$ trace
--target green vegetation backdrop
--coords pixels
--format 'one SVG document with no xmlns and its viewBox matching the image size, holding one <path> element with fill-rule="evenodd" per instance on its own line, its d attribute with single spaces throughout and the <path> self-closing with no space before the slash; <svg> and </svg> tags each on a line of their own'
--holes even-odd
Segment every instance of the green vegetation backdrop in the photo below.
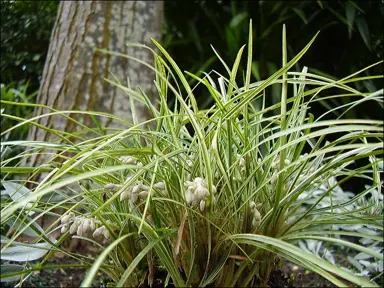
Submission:
<svg viewBox="0 0 384 288">
<path fill-rule="evenodd" d="M 340 78 L 382 59 L 384 47 L 383 35 L 384 3 L 380 1 L 205 1 L 188 1 L 181 5 L 176 1 L 165 1 L 165 22 L 162 43 L 182 69 L 193 72 L 206 71 L 208 67 L 220 70 L 222 69 L 209 46 L 213 45 L 225 61 L 233 60 L 239 48 L 247 41 L 248 22 L 252 17 L 254 24 L 254 48 L 253 75 L 257 80 L 264 79 L 274 73 L 281 63 L 281 27 L 284 22 L 287 26 L 288 57 L 293 57 L 317 31 L 321 31 L 316 43 L 302 61 L 312 69 Z M 30 80 L 29 92 L 38 89 L 39 84 L 59 1 L 9 1 L 1 3 L 1 83 L 25 83 Z M 360 85 L 371 92 L 383 86 L 381 82 L 363 81 Z M 382 66 L 369 70 L 373 74 L 381 74 Z M 202 97 L 199 101 L 207 104 Z"/>
</svg>

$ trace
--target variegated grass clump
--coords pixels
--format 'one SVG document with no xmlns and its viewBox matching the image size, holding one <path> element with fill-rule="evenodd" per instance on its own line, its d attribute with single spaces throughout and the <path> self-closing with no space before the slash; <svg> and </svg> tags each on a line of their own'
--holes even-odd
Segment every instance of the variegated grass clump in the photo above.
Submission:
<svg viewBox="0 0 384 288">
<path fill-rule="evenodd" d="M 214 50 L 228 73 L 227 77 L 214 72 L 200 78 L 187 72 L 183 73 L 161 45 L 153 40 L 163 56 L 154 53 L 155 67 L 148 66 L 156 71 L 155 84 L 158 90 L 159 106 L 152 105 L 147 96 L 117 82 L 107 81 L 126 91 L 133 101 L 143 102 L 153 112 L 153 119 L 141 124 L 133 124 L 112 115 L 88 111 L 89 115 L 107 117 L 122 121 L 128 128 L 120 130 L 100 130 L 87 127 L 71 136 L 79 141 L 75 145 L 65 138 L 52 143 L 6 142 L 3 146 L 22 145 L 26 147 L 25 153 L 16 157 L 20 162 L 36 153 L 42 153 L 36 146 L 53 149 L 58 153 L 43 167 L 6 167 L 11 159 L 5 159 L 2 164 L 3 173 L 49 173 L 46 177 L 31 190 L 17 184 L 6 191 L 12 197 L 2 204 L 1 223 L 12 227 L 13 234 L 7 232 L 2 251 L 2 260 L 13 260 L 9 250 L 21 244 L 16 242 L 18 236 L 33 228 L 36 244 L 29 249 L 40 249 L 41 265 L 37 267 L 19 268 L 2 275 L 2 279 L 24 275 L 43 268 L 52 251 L 60 251 L 81 260 L 80 268 L 90 268 L 81 286 L 89 286 L 99 270 L 116 286 L 139 286 L 146 282 L 151 284 L 159 271 L 166 271 L 165 285 L 171 282 L 178 287 L 190 286 L 249 287 L 266 285 L 272 270 L 289 261 L 316 273 L 339 286 L 345 286 L 348 282 L 363 286 L 377 286 L 373 274 L 357 275 L 341 266 L 342 262 L 325 260 L 302 244 L 306 241 L 318 241 L 367 255 L 380 262 L 384 257 L 369 241 L 380 243 L 382 230 L 382 209 L 377 209 L 378 202 L 356 207 L 351 205 L 363 201 L 368 193 L 375 191 L 381 196 L 380 164 L 383 157 L 382 121 L 342 118 L 346 111 L 366 101 L 382 106 L 382 90 L 369 94 L 352 89 L 347 83 L 366 79 L 357 77 L 363 70 L 337 81 L 309 72 L 305 66 L 301 72 L 289 72 L 310 47 L 314 39 L 292 60 L 286 61 L 285 27 L 283 33 L 283 64 L 281 69 L 264 81 L 251 83 L 252 45 L 252 28 L 250 32 L 247 62 L 243 85 L 238 81 L 243 75 L 238 71 L 244 47 L 239 52 L 231 70 Z M 84 239 L 104 249 L 96 260 L 80 253 L 70 253 L 61 248 L 62 242 L 70 237 Z M 324 120 L 324 115 L 316 117 L 309 113 L 312 102 L 348 96 L 352 101 L 343 107 L 336 107 L 328 112 L 336 116 L 333 120 Z M 362 178 L 372 182 L 368 188 L 351 198 L 334 201 L 336 187 L 351 178 Z M 214 102 L 209 110 L 198 109 L 193 90 L 188 84 L 186 76 L 196 79 L 209 90 Z M 272 85 L 282 85 L 281 102 L 267 107 L 268 88 Z M 57 221 L 43 231 L 35 221 L 45 215 L 55 216 Z M 365 163 L 350 171 L 350 164 L 365 159 Z M 354 225 L 369 226 L 370 232 L 353 229 Z M 20 125 L 32 124 L 43 115 L 23 121 Z M 171 96 L 176 100 L 171 110 L 166 103 Z M 23 188 L 24 197 L 15 199 L 13 195 Z M 93 133 L 94 137 L 84 140 L 82 134 Z M 35 246 L 46 242 L 46 252 Z M 109 54 L 135 59 L 126 55 L 104 51 Z M 57 239 L 52 238 L 56 230 L 63 232 Z M 352 230 L 337 228 L 341 223 Z M 64 208 L 64 213 L 58 213 L 56 208 Z M 47 128 L 48 133 L 61 133 Z M 9 187 L 6 175 L 2 180 Z M 132 116 L 137 114 L 131 104 Z"/>
</svg>

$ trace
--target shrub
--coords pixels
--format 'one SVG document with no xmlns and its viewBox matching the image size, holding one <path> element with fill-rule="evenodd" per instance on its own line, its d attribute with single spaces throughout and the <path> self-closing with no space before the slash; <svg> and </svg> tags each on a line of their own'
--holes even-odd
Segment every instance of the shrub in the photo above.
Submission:
<svg viewBox="0 0 384 288">
<path fill-rule="evenodd" d="M 4 279 L 40 270 L 53 251 L 61 251 L 78 259 L 89 269 L 81 286 L 90 286 L 97 272 L 101 271 L 111 282 L 111 286 L 137 286 L 147 281 L 151 284 L 159 271 L 166 271 L 165 285 L 172 282 L 176 287 L 213 285 L 221 287 L 266 285 L 271 271 L 286 260 L 319 274 L 338 286 L 346 286 L 346 281 L 363 286 L 378 286 L 370 277 L 362 277 L 340 268 L 341 263 L 326 260 L 308 251 L 299 241 L 314 240 L 341 246 L 381 261 L 384 257 L 375 247 L 382 249 L 382 210 L 378 210 L 379 201 L 352 206 L 374 190 L 381 191 L 379 164 L 383 156 L 382 122 L 374 120 L 342 119 L 343 113 L 365 101 L 380 102 L 383 92 L 361 93 L 346 84 L 362 79 L 356 77 L 361 71 L 337 81 L 307 72 L 288 72 L 309 48 L 315 37 L 291 60 L 287 62 L 285 27 L 283 33 L 283 67 L 265 80 L 250 84 L 252 56 L 252 28 L 250 34 L 244 84 L 239 86 L 237 75 L 244 47 L 241 48 L 231 69 L 223 61 L 228 77 L 211 73 L 202 79 L 186 71 L 209 91 L 216 103 L 208 110 L 199 110 L 193 91 L 184 75 L 163 47 L 153 40 L 163 56 L 155 54 L 156 85 L 159 95 L 159 109 L 150 103 L 146 95 L 116 82 L 111 83 L 126 91 L 132 101 L 141 101 L 151 109 L 154 118 L 143 123 L 130 123 L 113 115 L 89 111 L 74 112 L 113 118 L 126 124 L 128 129 L 120 130 L 85 127 L 83 131 L 73 133 L 44 129 L 59 136 L 55 143 L 22 142 L 27 150 L 17 158 L 21 160 L 41 152 L 42 147 L 55 151 L 51 160 L 40 167 L 6 167 L 9 160 L 3 161 L 2 168 L 5 173 L 49 172 L 31 191 L 18 183 L 3 179 L 4 193 L 10 196 L 2 203 L 1 222 L 9 231 L 3 239 L 2 260 L 15 260 L 14 248 L 25 244 L 16 242 L 18 236 L 27 231 L 35 234 L 35 242 L 26 248 L 31 260 L 44 257 L 39 266 L 0 275 Z M 315 119 L 309 112 L 311 103 L 329 98 L 347 97 L 355 100 L 342 107 L 334 108 L 341 110 L 341 116 L 334 120 Z M 338 185 L 354 177 L 369 179 L 373 184 L 350 200 L 332 202 Z M 86 240 L 104 249 L 97 259 L 64 250 L 61 246 L 64 240 L 72 237 Z M 265 89 L 272 85 L 282 85 L 281 103 L 270 106 L 265 105 Z M 43 230 L 35 222 L 45 214 L 57 217 L 55 223 Z M 348 165 L 359 159 L 367 159 L 366 164 L 353 170 Z M 177 99 L 172 110 L 166 105 L 169 94 Z M 350 226 L 352 231 L 334 229 L 339 224 Z M 58 230 L 62 233 L 57 242 L 51 235 Z M 253 103 L 261 98 L 262 107 L 256 107 Z M 129 55 L 104 52 L 132 59 Z M 355 231 L 353 225 L 369 228 Z M 370 240 L 364 244 L 356 241 L 362 238 Z M 30 119 L 20 124 L 35 124 Z M 292 97 L 287 97 L 288 89 L 292 90 Z M 79 140 L 75 145 L 68 138 Z M 52 109 L 53 113 L 69 116 Z M 131 104 L 133 120 L 136 114 Z M 329 135 L 336 139 L 327 141 Z"/>
<path fill-rule="evenodd" d="M 253 33 L 253 44 L 258 48 L 254 50 L 253 59 L 252 74 L 257 81 L 261 81 L 278 70 L 281 60 L 280 43 L 280 28 L 283 22 L 289 27 L 287 45 L 288 57 L 294 57 L 319 29 L 323 32 L 303 58 L 310 72 L 336 79 L 343 77 L 382 59 L 384 48 L 383 33 L 384 3 L 379 1 L 269 1 L 202 1 L 185 3 L 181 8 L 176 1 L 165 1 L 165 25 L 163 37 L 164 46 L 179 66 L 194 73 L 213 69 L 225 73 L 219 61 L 212 62 L 210 45 L 222 52 L 221 57 L 227 62 L 248 39 L 248 19 L 255 19 Z M 374 92 L 384 85 L 379 79 L 369 79 L 348 84 L 358 90 Z M 368 108 L 355 111 L 359 116 L 371 119 L 382 119 L 382 106 Z M 275 104 L 279 102 L 282 87 L 274 85 L 268 91 L 267 102 Z M 209 106 L 211 98 L 205 89 L 196 87 L 196 96 L 198 103 Z M 321 102 L 311 104 L 312 115 L 320 116 L 329 107 L 322 107 Z M 382 67 L 377 66 L 367 71 L 363 72 L 362 76 L 383 74 Z M 333 100 L 331 107 L 340 106 L 348 102 L 348 97 Z M 295 69 L 303 69 L 298 62 Z M 241 63 L 239 67 L 247 67 Z M 185 26 L 185 19 L 189 20 Z"/>
<path fill-rule="evenodd" d="M 27 105 L 34 102 L 37 95 L 38 91 L 36 91 L 30 94 L 27 93 L 28 87 L 28 83 L 24 85 L 18 85 L 10 84 L 6 85 L 2 83 L 1 86 L 1 95 L 2 105 L 1 114 L 7 114 L 13 116 L 14 120 L 11 116 L 1 118 L 1 126 L 4 131 L 14 126 L 19 122 L 15 120 L 17 119 L 17 117 L 20 122 L 20 118 L 30 118 L 33 113 L 33 107 Z M 22 126 L 18 129 L 14 129 L 8 133 L 4 133 L 2 137 L 1 136 L 1 141 L 26 139 L 28 131 L 28 126 Z M 12 105 L 7 103 L 14 102 L 20 103 L 20 105 Z"/>
<path fill-rule="evenodd" d="M 30 81 L 30 88 L 32 92 L 38 89 L 49 44 L 50 37 L 55 20 L 59 1 L 3 1 L 0 8 L 1 14 L 1 35 L 2 37 L 0 67 L 2 83 L 8 83 L 13 82 L 19 85 L 25 85 L 26 81 Z"/>
<path fill-rule="evenodd" d="M 25 125 L 13 128 L 17 123 L 26 118 L 30 118 L 33 113 L 33 107 L 28 105 L 35 101 L 38 91 L 29 94 L 27 93 L 28 87 L 28 82 L 24 85 L 20 85 L 10 84 L 6 85 L 2 83 L 1 86 L 1 97 L 2 103 L 0 112 L 1 122 L 0 124 L 3 132 L 4 131 L 8 130 L 9 132 L 1 134 L 0 143 L 7 141 L 23 140 L 27 139 L 29 127 Z M 20 147 L 14 147 L 11 152 L 11 148 L 1 145 L 0 154 L 0 160 L 5 157 L 12 158 L 24 150 Z M 13 105 L 9 103 L 18 102 L 18 105 Z M 12 164 L 15 165 L 14 161 Z"/>
</svg>

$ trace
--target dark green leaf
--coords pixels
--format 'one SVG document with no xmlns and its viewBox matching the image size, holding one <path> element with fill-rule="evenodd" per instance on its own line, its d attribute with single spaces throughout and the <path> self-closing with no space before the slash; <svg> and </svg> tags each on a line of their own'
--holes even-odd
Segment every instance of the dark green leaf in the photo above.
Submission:
<svg viewBox="0 0 384 288">
<path fill-rule="evenodd" d="M 24 270 L 24 266 L 20 265 L 12 264 L 3 264 L 5 265 L 1 265 L 1 274 L 0 278 L 1 282 L 10 282 L 17 281 L 20 279 L 20 275 L 18 275 L 9 277 L 5 276 L 10 273 L 19 272 Z"/>
<path fill-rule="evenodd" d="M 348 2 L 347 1 L 346 8 L 346 17 L 349 25 L 348 28 L 348 34 L 350 40 L 352 36 L 353 27 L 356 13 L 356 9 L 355 6 L 354 6 Z"/>
<path fill-rule="evenodd" d="M 370 36 L 369 29 L 366 20 L 362 16 L 358 16 L 356 20 L 356 25 L 359 32 L 363 40 L 369 51 L 371 51 Z"/>
<path fill-rule="evenodd" d="M 308 22 L 305 14 L 304 11 L 298 8 L 292 8 L 292 9 L 301 19 L 305 24 L 308 24 Z"/>
<path fill-rule="evenodd" d="M 248 18 L 248 12 L 243 12 L 241 13 L 240 13 L 233 17 L 229 25 L 231 29 L 232 28 L 236 28 L 239 25 L 245 20 Z"/>
</svg>

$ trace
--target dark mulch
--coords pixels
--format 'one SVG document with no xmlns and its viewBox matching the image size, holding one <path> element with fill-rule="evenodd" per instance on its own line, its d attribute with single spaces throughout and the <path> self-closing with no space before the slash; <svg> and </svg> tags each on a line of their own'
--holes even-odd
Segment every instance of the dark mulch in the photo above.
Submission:
<svg viewBox="0 0 384 288">
<path fill-rule="evenodd" d="M 77 269 L 68 268 L 64 269 L 58 269 L 44 270 L 31 276 L 28 280 L 24 282 L 23 287 L 79 287 L 84 278 L 85 272 L 83 269 Z M 288 288 L 311 287 L 336 287 L 336 286 L 319 276 L 313 273 L 305 273 L 305 271 L 296 271 L 289 274 L 285 273 L 281 270 L 274 270 L 271 274 L 269 282 L 269 287 L 274 288 Z M 64 263 L 68 264 L 73 263 L 77 263 L 77 261 L 67 256 L 60 258 L 53 258 L 46 263 L 51 264 Z M 106 287 L 106 285 L 102 278 L 98 276 L 91 286 L 100 288 Z M 152 287 L 157 288 L 164 287 L 164 279 L 160 276 L 154 282 Z M 1 283 L 1 288 L 9 288 L 14 287 L 15 283 Z M 173 288 L 172 284 L 167 287 Z"/>
<path fill-rule="evenodd" d="M 300 268 L 292 264 L 286 264 L 283 269 L 272 271 L 269 282 L 269 287 L 274 288 L 288 288 L 311 287 L 337 287 L 317 274 L 307 272 Z M 52 269 L 34 273 L 32 276 L 23 283 L 23 287 L 80 287 L 85 275 L 86 270 L 78 268 L 67 268 L 63 269 Z M 55 256 L 48 260 L 45 265 L 60 264 L 78 264 L 78 261 L 62 253 L 55 253 Z M 97 252 L 89 245 L 80 245 L 76 247 L 76 251 L 82 251 L 82 255 L 96 256 L 98 252 Z M 159 274 L 157 275 L 157 279 L 155 279 L 152 287 L 157 288 L 164 287 L 165 275 Z M 106 287 L 106 281 L 99 274 L 94 281 L 91 287 L 97 287 L 101 288 Z M 1 283 L 0 288 L 9 288 L 14 287 L 15 283 Z M 174 287 L 171 283 L 168 287 Z M 146 287 L 149 285 L 143 285 Z"/>
<path fill-rule="evenodd" d="M 49 269 L 35 272 L 24 282 L 22 287 L 80 287 L 85 275 L 86 270 L 80 267 L 75 268 Z M 76 251 L 81 254 L 84 255 L 96 257 L 100 253 L 95 245 L 89 243 L 78 239 L 72 239 L 72 241 L 66 241 L 63 246 L 65 250 L 73 252 Z M 43 265 L 45 266 L 59 264 L 79 264 L 79 261 L 58 251 Z M 100 288 L 105 287 L 102 277 L 98 275 L 94 281 L 91 287 L 98 287 Z M 14 287 L 17 282 L 1 283 L 0 288 L 9 288 Z M 35 261 L 31 261 L 30 264 L 34 264 L 39 263 L 39 259 Z M 18 264 L 20 263 L 9 261 L 9 263 Z"/>
<path fill-rule="evenodd" d="M 337 286 L 315 273 L 306 270 L 291 263 L 287 263 L 280 272 L 281 273 L 287 277 L 289 276 L 289 282 L 291 286 L 288 287 L 293 287 L 297 288 L 302 287 L 317 287 L 332 288 Z M 280 286 L 274 286 L 277 287 L 282 287 Z"/>
<path fill-rule="evenodd" d="M 74 268 L 66 268 L 64 269 L 54 269 L 44 270 L 35 273 L 23 283 L 23 287 L 79 287 L 84 278 L 85 273 L 84 269 Z M 60 264 L 78 264 L 78 261 L 68 256 L 57 258 L 52 258 L 47 261 L 45 265 Z M 93 287 L 103 287 L 100 277 L 97 277 L 92 286 Z M 1 288 L 9 288 L 13 287 L 17 282 L 15 283 L 1 283 Z"/>
</svg>

